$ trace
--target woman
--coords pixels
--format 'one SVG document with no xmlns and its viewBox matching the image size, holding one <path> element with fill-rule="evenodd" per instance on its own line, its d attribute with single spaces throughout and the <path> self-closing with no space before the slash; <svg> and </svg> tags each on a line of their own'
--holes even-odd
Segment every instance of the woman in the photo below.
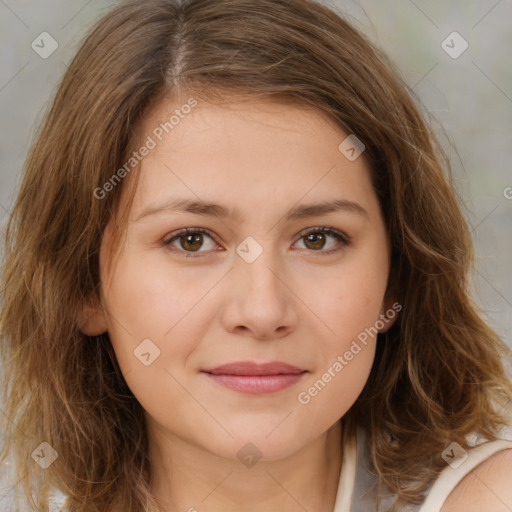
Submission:
<svg viewBox="0 0 512 512">
<path fill-rule="evenodd" d="M 465 485 L 492 473 L 498 502 L 512 503 L 505 479 L 512 466 L 512 443 L 499 439 L 512 389 L 501 361 L 507 348 L 476 313 L 466 286 L 472 256 L 470 235 L 445 172 L 449 167 L 436 140 L 386 55 L 332 11 L 310 0 L 125 1 L 100 20 L 78 52 L 62 82 L 52 108 L 27 161 L 26 171 L 9 226 L 3 278 L 2 335 L 6 375 L 7 435 L 24 488 L 30 493 L 33 478 L 40 477 L 36 488 L 39 510 L 46 510 L 50 485 L 65 493 L 69 511 L 216 510 L 289 510 L 332 511 L 383 510 L 469 510 L 467 503 L 497 500 L 486 488 Z"/>
</svg>

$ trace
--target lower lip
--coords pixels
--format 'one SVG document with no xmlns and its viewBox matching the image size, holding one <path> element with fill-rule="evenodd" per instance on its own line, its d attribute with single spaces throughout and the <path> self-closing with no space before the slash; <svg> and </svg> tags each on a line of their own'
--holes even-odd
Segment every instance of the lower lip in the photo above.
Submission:
<svg viewBox="0 0 512 512">
<path fill-rule="evenodd" d="M 307 372 L 306 371 L 296 374 L 285 374 L 271 375 L 249 376 L 235 375 L 213 374 L 207 373 L 208 376 L 218 383 L 232 390 L 244 393 L 253 394 L 264 394 L 276 392 L 284 389 L 298 382 Z"/>
</svg>

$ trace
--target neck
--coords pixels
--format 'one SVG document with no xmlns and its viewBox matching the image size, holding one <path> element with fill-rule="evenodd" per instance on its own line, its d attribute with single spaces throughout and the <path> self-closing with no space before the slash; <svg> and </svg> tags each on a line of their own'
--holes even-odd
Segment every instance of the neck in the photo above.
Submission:
<svg viewBox="0 0 512 512">
<path fill-rule="evenodd" d="M 237 458 L 226 459 L 180 439 L 149 429 L 151 468 L 152 475 L 151 490 L 161 504 L 162 512 L 200 511 L 205 512 L 227 512 L 243 510 L 247 512 L 298 511 L 321 512 L 330 511 L 334 508 L 341 468 L 342 454 L 341 425 L 339 420 L 324 434 L 288 457 L 279 460 L 261 461 L 250 467 L 244 467 Z"/>
</svg>

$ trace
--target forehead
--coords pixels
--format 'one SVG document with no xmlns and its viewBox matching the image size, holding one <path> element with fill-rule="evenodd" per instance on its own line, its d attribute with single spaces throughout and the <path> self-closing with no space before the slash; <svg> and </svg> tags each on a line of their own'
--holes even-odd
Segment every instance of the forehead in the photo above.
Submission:
<svg viewBox="0 0 512 512">
<path fill-rule="evenodd" d="M 180 101 L 163 100 L 144 119 L 138 127 L 137 140 L 141 146 L 148 142 L 153 147 L 140 162 L 137 188 L 132 206 L 133 217 L 140 214 L 144 209 L 173 197 L 224 203 L 240 214 L 267 211 L 279 212 L 300 202 L 309 203 L 328 199 L 357 200 L 366 204 L 366 208 L 371 209 L 376 200 L 370 177 L 370 170 L 363 155 L 352 161 L 339 149 L 349 135 L 324 113 L 310 106 L 272 101 L 245 101 L 217 104 L 198 100 L 194 108 L 182 108 L 189 103 L 186 98 Z"/>
</svg>

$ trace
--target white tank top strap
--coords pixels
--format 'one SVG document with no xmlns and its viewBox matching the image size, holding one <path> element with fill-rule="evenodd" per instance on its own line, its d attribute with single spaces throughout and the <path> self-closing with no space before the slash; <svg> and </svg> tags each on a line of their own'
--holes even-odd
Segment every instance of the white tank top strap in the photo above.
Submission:
<svg viewBox="0 0 512 512">
<path fill-rule="evenodd" d="M 347 436 L 344 430 L 342 443 L 343 449 L 342 462 L 340 479 L 339 483 L 333 512 L 350 512 L 351 510 L 352 497 L 355 485 L 357 457 L 357 440 L 356 436 Z"/>
<path fill-rule="evenodd" d="M 504 440 L 498 440 L 496 441 L 483 443 L 471 448 L 468 452 L 467 458 L 461 465 L 456 468 L 449 466 L 442 470 L 438 477 L 434 482 L 419 512 L 440 512 L 445 501 L 460 481 L 478 465 L 499 451 L 512 448 L 512 441 Z"/>
</svg>

